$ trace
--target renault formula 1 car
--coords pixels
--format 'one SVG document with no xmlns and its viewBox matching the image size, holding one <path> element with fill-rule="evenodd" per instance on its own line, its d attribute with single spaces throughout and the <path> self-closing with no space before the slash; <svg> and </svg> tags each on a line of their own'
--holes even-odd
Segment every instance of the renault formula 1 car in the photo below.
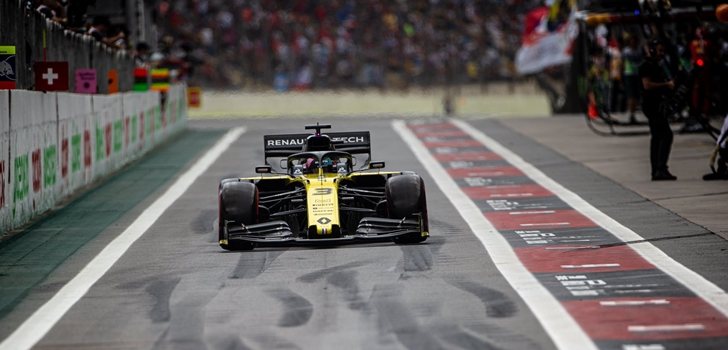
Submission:
<svg viewBox="0 0 728 350">
<path fill-rule="evenodd" d="M 224 179 L 219 183 L 219 244 L 225 250 L 250 250 L 257 246 L 359 242 L 388 241 L 403 244 L 420 243 L 429 237 L 425 188 L 422 178 L 412 172 L 387 172 L 379 170 L 385 166 L 384 162 L 371 162 L 370 132 L 346 132 L 322 134 L 321 129 L 329 129 L 330 125 L 307 125 L 306 130 L 315 130 L 314 134 L 264 135 L 265 165 L 256 167 L 257 177 Z M 279 158 L 281 170 L 273 171 L 269 158 Z M 361 167 L 355 168 L 358 156 L 367 155 Z"/>
</svg>

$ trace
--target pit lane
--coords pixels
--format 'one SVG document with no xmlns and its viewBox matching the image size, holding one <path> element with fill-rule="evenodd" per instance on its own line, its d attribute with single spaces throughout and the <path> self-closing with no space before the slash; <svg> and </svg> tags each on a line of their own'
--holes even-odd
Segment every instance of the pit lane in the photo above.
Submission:
<svg viewBox="0 0 728 350">
<path fill-rule="evenodd" d="M 450 348 L 547 349 L 556 346 L 527 305 L 501 274 L 457 210 L 435 185 L 435 181 L 385 119 L 331 120 L 335 130 L 372 130 L 374 160 L 386 160 L 388 169 L 413 170 L 423 176 L 427 185 L 432 237 L 423 245 L 403 246 L 385 243 L 329 248 L 264 248 L 251 252 L 224 252 L 216 245 L 216 186 L 220 178 L 250 175 L 254 166 L 262 163 L 262 134 L 300 131 L 303 123 L 297 120 L 206 121 L 192 124 L 195 129 L 216 129 L 244 125 L 248 130 L 180 197 L 91 289 L 76 303 L 38 344 L 39 348 L 257 348 L 285 347 L 298 348 L 341 348 L 342 344 L 359 348 Z M 104 245 L 100 243 L 80 252 L 29 293 L 28 297 L 1 322 L 6 330 L 18 324 L 43 300 L 56 291 Z M 149 201 L 126 213 L 119 223 L 130 222 Z M 118 228 L 101 231 L 99 240 L 118 234 Z M 598 185 L 608 192 L 613 185 L 602 178 Z M 617 345 L 604 343 L 600 347 L 609 348 Z M 473 144 L 455 146 L 478 147 Z"/>
</svg>

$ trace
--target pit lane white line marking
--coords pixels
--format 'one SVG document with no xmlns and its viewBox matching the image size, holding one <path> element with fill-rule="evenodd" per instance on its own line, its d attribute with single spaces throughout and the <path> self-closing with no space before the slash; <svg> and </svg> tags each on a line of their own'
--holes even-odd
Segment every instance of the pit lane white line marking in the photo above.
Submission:
<svg viewBox="0 0 728 350">
<path fill-rule="evenodd" d="M 533 193 L 510 193 L 508 194 L 493 194 L 489 196 L 492 198 L 500 198 L 519 197 L 529 197 L 533 196 Z"/>
<path fill-rule="evenodd" d="M 543 226 L 566 226 L 572 224 L 569 222 L 556 222 L 554 223 L 532 223 L 520 224 L 518 225 L 524 227 Z"/>
<path fill-rule="evenodd" d="M 408 146 L 423 166 L 430 174 L 440 189 L 447 197 L 482 244 L 495 265 L 499 271 L 524 301 L 557 346 L 562 349 L 597 349 L 593 342 L 566 311 L 561 304 L 524 266 L 518 258 L 510 245 L 502 235 L 493 227 L 473 201 L 469 198 L 428 150 L 407 127 L 403 121 L 394 121 L 392 125 L 394 129 Z"/>
<path fill-rule="evenodd" d="M 691 331 L 703 331 L 706 327 L 702 324 L 683 324 L 679 325 L 653 325 L 649 326 L 641 325 L 632 325 L 628 326 L 628 330 L 635 333 L 654 332 L 668 332 Z"/>
<path fill-rule="evenodd" d="M 0 345 L 0 350 L 20 350 L 29 349 L 42 339 L 73 305 L 114 265 L 136 240 L 142 236 L 156 221 L 193 183 L 235 141 L 245 132 L 245 128 L 240 127 L 231 130 L 226 134 L 186 172 L 155 201 L 141 213 L 129 227 L 111 242 L 97 255 L 70 281 L 59 290 L 53 297 L 37 310 L 8 337 Z"/>
<path fill-rule="evenodd" d="M 620 267 L 621 265 L 617 263 L 606 263 L 604 264 L 593 264 L 573 265 L 561 265 L 561 268 L 568 269 L 592 268 L 609 267 Z"/>
<path fill-rule="evenodd" d="M 514 212 L 510 212 L 509 215 L 526 215 L 545 214 L 553 214 L 556 212 L 553 210 L 546 210 L 542 211 L 528 211 Z"/>
<path fill-rule="evenodd" d="M 670 301 L 663 299 L 657 299 L 653 300 L 635 300 L 613 301 L 600 301 L 600 305 L 606 307 L 611 307 L 634 306 L 657 305 L 669 305 Z"/>
<path fill-rule="evenodd" d="M 564 247 L 545 247 L 545 250 L 574 250 L 593 249 L 600 249 L 600 247 L 598 246 L 575 246 L 571 247 L 568 246 Z"/>
<path fill-rule="evenodd" d="M 646 241 L 645 239 L 633 231 L 597 209 L 576 194 L 550 178 L 535 167 L 502 145 L 465 122 L 460 120 L 451 120 L 455 125 L 472 137 L 482 143 L 489 149 L 499 155 L 534 181 L 557 196 L 563 201 L 601 227 L 605 229 L 624 242 L 637 241 Z M 650 243 L 631 244 L 630 247 L 646 260 L 682 284 L 718 310 L 728 318 L 728 294 L 713 283 L 679 263 Z"/>
<path fill-rule="evenodd" d="M 622 346 L 622 350 L 664 350 L 666 349 L 663 345 L 659 344 L 650 344 L 646 345 L 638 344 L 625 344 Z"/>
</svg>

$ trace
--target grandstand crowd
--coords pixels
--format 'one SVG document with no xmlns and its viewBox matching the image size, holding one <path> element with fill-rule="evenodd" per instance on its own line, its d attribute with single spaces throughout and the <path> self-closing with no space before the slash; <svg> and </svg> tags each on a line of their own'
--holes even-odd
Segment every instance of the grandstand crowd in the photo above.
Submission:
<svg viewBox="0 0 728 350">
<path fill-rule="evenodd" d="M 406 88 L 411 85 L 426 86 L 467 83 L 481 83 L 515 78 L 514 57 L 521 40 L 523 17 L 527 11 L 542 3 L 537 0 L 491 0 L 485 1 L 463 0 L 373 0 L 365 1 L 343 0 L 190 0 L 182 1 L 160 0 L 156 6 L 162 34 L 162 51 L 192 56 L 202 63 L 197 78 L 204 84 L 219 87 L 273 87 L 277 90 L 350 87 Z"/>
</svg>

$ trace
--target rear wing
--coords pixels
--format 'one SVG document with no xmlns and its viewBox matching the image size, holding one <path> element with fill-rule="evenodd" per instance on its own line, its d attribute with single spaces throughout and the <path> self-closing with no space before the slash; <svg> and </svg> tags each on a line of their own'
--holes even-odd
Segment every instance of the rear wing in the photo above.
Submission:
<svg viewBox="0 0 728 350">
<path fill-rule="evenodd" d="M 282 134 L 278 135 L 264 135 L 264 152 L 266 164 L 268 158 L 277 157 L 287 157 L 296 153 L 302 152 L 306 143 L 306 139 L 313 134 Z M 369 131 L 358 131 L 354 132 L 333 132 L 325 134 L 330 137 L 334 146 L 335 150 L 351 153 L 352 155 L 361 154 L 368 154 L 367 164 L 371 157 L 371 141 Z"/>
</svg>

